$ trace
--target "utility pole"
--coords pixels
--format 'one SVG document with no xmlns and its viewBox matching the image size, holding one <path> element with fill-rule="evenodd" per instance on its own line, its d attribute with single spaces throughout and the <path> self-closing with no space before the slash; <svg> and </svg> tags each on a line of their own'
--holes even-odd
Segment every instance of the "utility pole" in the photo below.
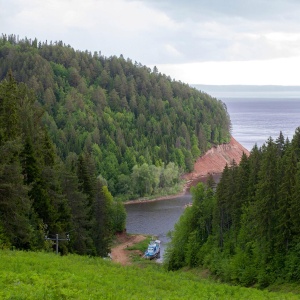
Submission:
<svg viewBox="0 0 300 300">
<path fill-rule="evenodd" d="M 58 256 L 58 242 L 61 241 L 70 241 L 69 233 L 68 235 L 67 233 L 66 238 L 59 238 L 59 236 L 57 233 L 55 238 L 49 238 L 46 236 L 45 235 L 45 240 L 55 240 L 56 242 L 56 253 Z"/>
</svg>

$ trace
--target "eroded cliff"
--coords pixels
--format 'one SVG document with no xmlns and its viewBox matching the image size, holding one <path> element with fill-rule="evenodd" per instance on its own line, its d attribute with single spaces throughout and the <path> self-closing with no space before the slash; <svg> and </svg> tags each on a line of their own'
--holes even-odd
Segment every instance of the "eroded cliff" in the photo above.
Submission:
<svg viewBox="0 0 300 300">
<path fill-rule="evenodd" d="M 226 164 L 229 166 L 235 161 L 238 165 L 244 152 L 247 155 L 249 155 L 249 151 L 245 148 L 232 137 L 229 143 L 216 146 L 213 147 L 204 154 L 204 155 L 197 159 L 194 166 L 194 171 L 190 173 L 184 175 L 184 178 L 189 181 L 196 181 L 200 177 L 205 176 L 208 174 L 214 174 L 222 172 Z"/>
</svg>

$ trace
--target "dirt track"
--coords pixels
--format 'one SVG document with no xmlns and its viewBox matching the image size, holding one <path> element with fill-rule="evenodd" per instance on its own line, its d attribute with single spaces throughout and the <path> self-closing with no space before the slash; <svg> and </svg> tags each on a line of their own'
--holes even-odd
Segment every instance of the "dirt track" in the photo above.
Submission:
<svg viewBox="0 0 300 300">
<path fill-rule="evenodd" d="M 131 246 L 144 240 L 146 237 L 142 235 L 132 235 L 122 234 L 117 236 L 117 245 L 113 247 L 111 251 L 112 261 L 119 263 L 123 265 L 128 265 L 131 263 L 129 257 L 130 253 L 126 248 Z"/>
</svg>

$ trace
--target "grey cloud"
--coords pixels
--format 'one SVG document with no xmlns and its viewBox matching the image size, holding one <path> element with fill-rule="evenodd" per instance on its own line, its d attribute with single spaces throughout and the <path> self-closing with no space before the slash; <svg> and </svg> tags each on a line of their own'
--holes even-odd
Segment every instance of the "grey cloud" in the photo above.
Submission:
<svg viewBox="0 0 300 300">
<path fill-rule="evenodd" d="M 300 33 L 298 40 L 297 35 L 300 30 L 299 16 L 300 12 L 300 3 L 296 0 L 202 0 L 198 1 L 160 0 L 138 0 L 142 8 L 141 12 L 137 9 L 130 15 L 132 4 L 136 4 L 136 0 L 124 0 L 120 1 L 125 12 L 120 12 L 115 19 L 113 11 L 114 1 L 105 0 L 91 0 L 89 4 L 97 4 L 98 10 L 97 14 L 86 11 L 90 19 L 95 21 L 95 26 L 90 28 L 82 26 L 87 17 L 83 13 L 79 15 L 83 21 L 66 26 L 61 20 L 65 20 L 63 13 L 54 20 L 56 10 L 52 11 L 52 17 L 36 18 L 35 24 L 30 17 L 31 22 L 26 19 L 20 20 L 18 12 L 25 8 L 31 12 L 33 17 L 38 16 L 40 12 L 45 13 L 45 5 L 40 4 L 40 10 L 32 12 L 36 1 L 23 1 L 13 0 L 3 6 L 4 0 L 0 0 L 0 29 L 9 28 L 12 32 L 2 32 L 7 34 L 13 33 L 32 38 L 55 40 L 61 40 L 77 49 L 95 51 L 100 51 L 107 56 L 120 54 L 147 65 L 185 63 L 207 61 L 260 60 L 297 55 L 300 48 Z M 69 1 L 60 1 L 54 1 L 58 8 Z M 292 38 L 281 38 L 289 34 L 294 34 Z M 149 10 L 151 14 L 151 19 L 145 15 Z M 102 7 L 106 4 L 106 10 L 104 16 Z M 129 14 L 131 19 L 122 18 L 125 15 Z M 100 22 L 97 18 L 101 19 L 105 18 L 105 22 Z M 130 25 L 130 20 L 136 21 Z M 145 9 L 145 5 L 152 10 Z M 108 12 L 113 13 L 107 17 Z M 93 10 L 97 9 L 92 5 Z"/>
<path fill-rule="evenodd" d="M 158 33 L 158 36 L 154 37 L 158 43 L 155 47 L 160 57 L 152 56 L 152 59 L 160 62 L 158 63 L 177 63 L 203 61 L 240 60 L 259 60 L 293 56 L 297 54 L 300 44 L 300 39 L 295 41 L 288 41 L 273 40 L 269 38 L 269 34 L 273 32 L 282 34 L 281 35 L 300 32 L 299 13 L 300 15 L 300 3 L 295 0 L 254 0 L 250 1 L 232 0 L 202 0 L 198 1 L 194 0 L 190 1 L 168 0 L 140 0 L 149 6 L 164 12 L 167 15 L 176 23 L 182 25 L 174 32 L 167 31 Z M 168 56 L 159 48 L 162 44 L 161 40 L 166 41 L 183 55 L 176 57 Z"/>
<path fill-rule="evenodd" d="M 220 0 L 192 0 L 188 1 L 174 0 L 139 0 L 148 4 L 162 10 L 167 14 L 173 17 L 174 19 L 179 20 L 188 19 L 197 20 L 202 17 L 206 18 L 217 17 L 215 18 L 228 17 L 238 17 L 253 20 L 271 20 L 281 18 L 292 17 L 296 18 L 300 9 L 298 0 L 226 0 L 228 1 Z"/>
</svg>

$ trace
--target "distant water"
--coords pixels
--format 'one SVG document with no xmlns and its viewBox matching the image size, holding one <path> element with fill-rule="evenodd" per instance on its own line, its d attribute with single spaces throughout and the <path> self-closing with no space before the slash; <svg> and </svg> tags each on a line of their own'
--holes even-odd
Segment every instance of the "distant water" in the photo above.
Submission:
<svg viewBox="0 0 300 300">
<path fill-rule="evenodd" d="M 236 140 L 242 144 L 246 149 L 251 150 L 256 143 L 259 148 L 270 137 L 276 140 L 281 130 L 285 138 L 292 139 L 296 128 L 300 126 L 300 98 L 220 98 L 225 103 L 232 122 L 232 134 Z"/>
<path fill-rule="evenodd" d="M 300 86 L 279 86 L 265 85 L 261 86 L 249 85 L 204 85 L 196 84 L 192 86 L 210 95 L 219 99 L 226 98 L 270 98 L 268 99 L 281 98 L 283 99 L 288 98 L 296 98 L 300 99 Z"/>
<path fill-rule="evenodd" d="M 266 142 L 269 136 L 276 140 L 281 130 L 285 138 L 292 139 L 296 128 L 300 126 L 300 86 L 262 86 L 240 85 L 231 86 L 213 85 L 194 85 L 194 87 L 209 94 L 214 97 L 221 100 L 225 103 L 232 122 L 232 134 L 236 140 L 249 150 L 251 150 L 255 144 L 259 147 Z"/>
</svg>

